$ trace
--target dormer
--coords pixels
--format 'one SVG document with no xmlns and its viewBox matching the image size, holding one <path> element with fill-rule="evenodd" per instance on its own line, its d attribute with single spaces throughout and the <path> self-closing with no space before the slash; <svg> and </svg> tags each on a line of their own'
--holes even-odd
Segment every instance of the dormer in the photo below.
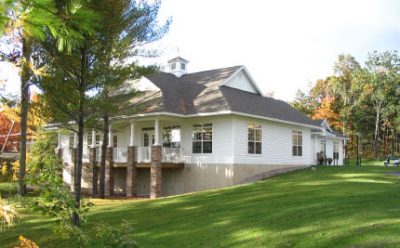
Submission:
<svg viewBox="0 0 400 248">
<path fill-rule="evenodd" d="M 180 77 L 185 74 L 187 73 L 187 64 L 190 62 L 186 60 L 178 56 L 178 57 L 172 59 L 168 61 L 169 67 L 169 72 L 173 74 L 178 77 Z"/>
</svg>

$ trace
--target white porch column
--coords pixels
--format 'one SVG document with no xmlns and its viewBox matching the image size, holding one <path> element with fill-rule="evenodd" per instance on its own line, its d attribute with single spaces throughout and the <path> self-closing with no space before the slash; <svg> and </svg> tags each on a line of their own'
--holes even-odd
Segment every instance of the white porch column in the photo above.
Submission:
<svg viewBox="0 0 400 248">
<path fill-rule="evenodd" d="M 73 148 L 77 148 L 78 146 L 78 137 L 76 132 L 74 132 L 74 138 L 73 142 L 74 142 L 73 144 Z"/>
<path fill-rule="evenodd" d="M 160 130 L 159 119 L 155 119 L 155 141 L 154 145 L 156 146 L 160 145 Z"/>
<path fill-rule="evenodd" d="M 109 124 L 109 128 L 108 139 L 109 140 L 108 143 L 108 147 L 113 147 L 113 143 L 112 136 L 113 138 L 112 133 L 112 128 L 111 124 Z"/>
<path fill-rule="evenodd" d="M 134 146 L 135 144 L 135 124 L 136 123 L 132 122 L 130 124 L 130 142 L 129 146 Z"/>
<path fill-rule="evenodd" d="M 62 148 L 61 141 L 61 130 L 59 129 L 57 133 L 57 149 L 61 149 Z"/>
<path fill-rule="evenodd" d="M 91 147 L 94 148 L 96 147 L 96 133 L 94 129 L 92 129 L 92 134 L 91 132 L 92 138 L 92 142 Z"/>
</svg>

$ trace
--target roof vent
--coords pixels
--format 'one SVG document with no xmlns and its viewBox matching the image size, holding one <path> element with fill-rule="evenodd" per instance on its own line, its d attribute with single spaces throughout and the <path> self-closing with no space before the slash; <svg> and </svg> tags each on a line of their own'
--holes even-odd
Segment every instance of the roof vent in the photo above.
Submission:
<svg viewBox="0 0 400 248">
<path fill-rule="evenodd" d="M 180 77 L 185 74 L 187 73 L 187 64 L 190 62 L 186 60 L 178 56 L 178 57 L 172 59 L 168 61 L 170 74 L 171 73 L 175 75 L 175 76 Z"/>
</svg>

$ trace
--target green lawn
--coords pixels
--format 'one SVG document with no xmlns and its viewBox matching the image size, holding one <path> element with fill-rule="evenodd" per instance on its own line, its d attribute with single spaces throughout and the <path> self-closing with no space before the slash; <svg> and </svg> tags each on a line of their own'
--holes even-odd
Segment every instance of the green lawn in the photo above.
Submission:
<svg viewBox="0 0 400 248">
<path fill-rule="evenodd" d="M 307 169 L 278 176 L 252 184 L 219 190 L 215 190 L 156 200 L 94 200 L 96 205 L 89 215 L 89 221 L 83 228 L 90 232 L 97 222 L 118 224 L 124 219 L 133 224 L 136 234 L 136 239 L 140 247 L 400 247 L 400 177 L 389 174 L 395 172 L 400 173 L 399 168 L 377 166 L 359 167 L 318 167 L 316 171 Z M 73 241 L 61 241 L 52 233 L 50 228 L 54 223 L 25 209 L 18 209 L 25 217 L 19 224 L 0 235 L 0 247 L 14 247 L 19 233 L 37 242 L 42 247 L 72 247 Z M 91 243 L 91 247 L 99 247 L 100 241 L 96 240 Z M 5 190 L 1 183 L 0 191 Z"/>
<path fill-rule="evenodd" d="M 383 166 L 386 159 L 386 157 L 384 158 L 366 158 L 362 157 L 361 160 L 361 165 L 364 166 Z M 355 158 L 351 158 L 349 162 L 350 165 L 356 165 L 356 160 Z"/>
</svg>

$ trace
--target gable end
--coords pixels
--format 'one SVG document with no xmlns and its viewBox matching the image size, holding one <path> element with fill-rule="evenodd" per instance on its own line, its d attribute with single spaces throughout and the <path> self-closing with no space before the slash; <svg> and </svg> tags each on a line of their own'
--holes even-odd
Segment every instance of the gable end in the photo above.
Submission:
<svg viewBox="0 0 400 248">
<path fill-rule="evenodd" d="M 247 71 L 244 66 L 243 66 L 222 84 L 224 86 L 238 89 L 244 91 L 253 93 L 263 95 L 262 93 L 258 88 L 256 84 Z"/>
</svg>

